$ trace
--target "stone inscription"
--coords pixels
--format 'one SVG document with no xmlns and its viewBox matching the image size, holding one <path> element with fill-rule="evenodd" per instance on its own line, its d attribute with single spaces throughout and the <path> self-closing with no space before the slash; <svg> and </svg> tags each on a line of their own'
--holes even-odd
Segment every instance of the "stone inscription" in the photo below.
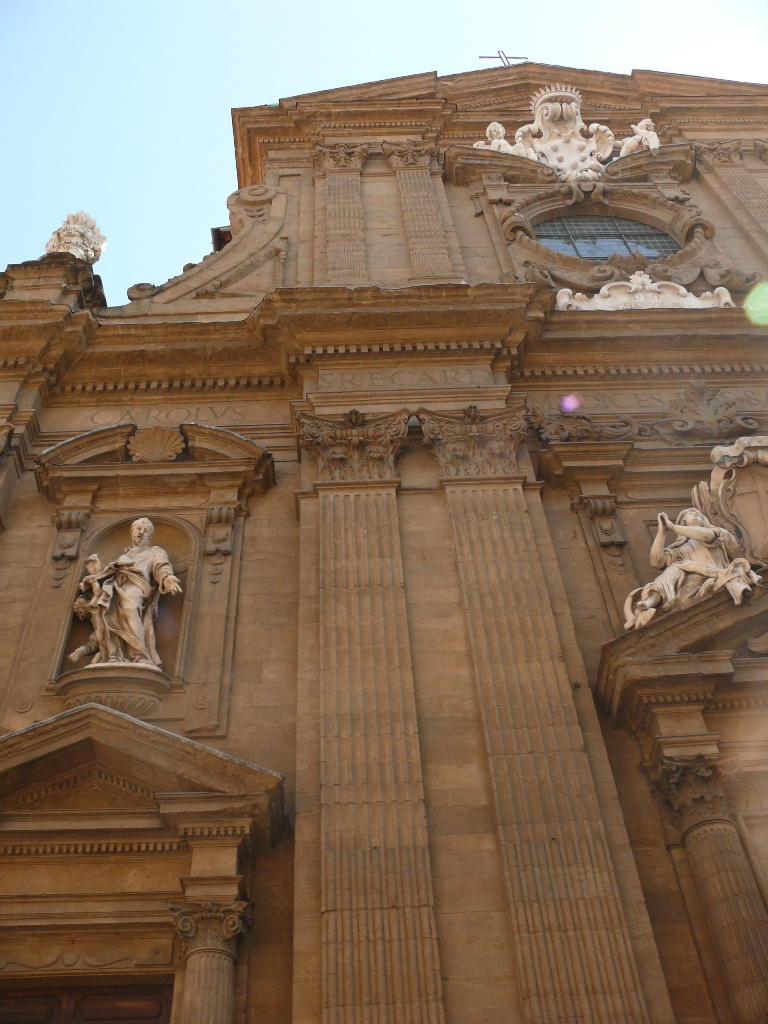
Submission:
<svg viewBox="0 0 768 1024">
<path fill-rule="evenodd" d="M 43 428 L 47 430 L 66 429 L 81 425 L 91 429 L 129 423 L 134 423 L 143 428 L 156 426 L 175 427 L 184 422 L 194 422 L 228 427 L 255 421 L 254 411 L 246 404 L 205 404 L 190 403 L 177 405 L 149 406 L 138 404 L 134 406 L 112 406 L 101 408 L 50 408 L 43 412 Z"/>
<path fill-rule="evenodd" d="M 390 370 L 321 370 L 319 374 L 319 391 L 327 392 L 401 390 L 432 389 L 436 388 L 451 389 L 495 386 L 494 374 L 488 368 L 459 366 L 436 366 L 427 368 L 422 367 L 402 368 Z"/>
</svg>

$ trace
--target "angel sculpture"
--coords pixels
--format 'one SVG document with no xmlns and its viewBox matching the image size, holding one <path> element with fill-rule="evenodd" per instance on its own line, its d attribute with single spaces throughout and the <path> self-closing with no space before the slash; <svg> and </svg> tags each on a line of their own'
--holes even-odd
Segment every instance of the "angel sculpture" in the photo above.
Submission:
<svg viewBox="0 0 768 1024">
<path fill-rule="evenodd" d="M 752 585 L 759 585 L 761 580 L 744 557 L 735 535 L 726 529 L 715 526 L 695 507 L 682 510 L 673 524 L 665 513 L 659 513 L 657 533 L 650 552 L 650 563 L 654 568 L 663 570 L 654 580 L 630 593 L 624 603 L 625 629 L 640 628 L 648 624 L 657 612 L 687 607 L 710 594 L 725 588 L 738 606 L 746 593 L 751 593 Z M 678 535 L 668 547 L 664 545 L 668 529 Z"/>
<path fill-rule="evenodd" d="M 653 155 L 659 151 L 660 141 L 655 129 L 654 122 L 650 119 L 644 119 L 639 121 L 637 125 L 631 125 L 634 135 L 629 137 L 622 142 L 619 158 L 648 149 Z"/>
<path fill-rule="evenodd" d="M 480 141 L 474 143 L 472 148 L 481 149 L 489 149 L 497 152 L 501 152 L 526 157 L 530 156 L 521 145 L 514 146 L 506 141 L 506 131 L 503 126 L 498 122 L 494 121 L 489 124 L 486 130 L 486 142 Z"/>
</svg>

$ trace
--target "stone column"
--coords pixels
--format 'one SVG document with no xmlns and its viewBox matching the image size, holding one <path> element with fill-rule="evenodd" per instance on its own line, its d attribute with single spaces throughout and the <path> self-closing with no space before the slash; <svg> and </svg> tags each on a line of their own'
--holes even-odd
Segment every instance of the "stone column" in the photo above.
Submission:
<svg viewBox="0 0 768 1024">
<path fill-rule="evenodd" d="M 176 927 L 184 942 L 185 958 L 185 972 L 180 1024 L 233 1024 L 234 1004 L 234 985 L 237 939 L 245 931 L 247 904 L 241 901 L 225 902 L 210 901 L 198 902 L 179 900 L 169 904 L 175 919 Z"/>
<path fill-rule="evenodd" d="M 320 554 L 319 589 L 321 764 L 321 892 L 324 1024 L 402 1024 L 441 1024 L 443 1015 L 431 875 L 396 501 L 395 455 L 406 442 L 407 412 L 368 418 L 354 410 L 339 421 L 302 415 L 303 446 L 318 457 L 319 533 Z"/>
<path fill-rule="evenodd" d="M 319 145 L 315 147 L 316 164 L 326 173 L 326 262 L 328 283 L 341 285 L 368 284 L 366 261 L 361 184 L 361 172 L 370 148 L 367 144 L 350 144 L 340 143 L 335 145 Z"/>
<path fill-rule="evenodd" d="M 557 629 L 529 515 L 529 503 L 539 498 L 517 469 L 516 451 L 527 429 L 523 405 L 483 416 L 472 406 L 461 415 L 440 415 L 421 409 L 418 413 L 427 443 L 438 457 L 451 518 L 474 668 L 476 692 L 483 725 L 507 893 L 516 945 L 518 975 L 525 1020 L 531 1024 L 639 1024 L 648 1018 L 599 807 L 559 643 Z"/>
<path fill-rule="evenodd" d="M 438 150 L 430 144 L 417 144 L 408 139 L 404 145 L 397 145 L 386 142 L 382 143 L 383 152 L 391 167 L 395 170 L 400 194 L 413 277 L 417 280 L 427 279 L 458 280 L 451 260 L 439 203 L 431 178 L 431 163 Z"/>
<path fill-rule="evenodd" d="M 697 166 L 716 182 L 715 193 L 725 200 L 724 205 L 734 213 L 741 207 L 753 224 L 752 241 L 764 257 L 768 258 L 768 190 L 764 189 L 749 171 L 744 162 L 742 146 L 740 140 L 709 142 L 693 142 L 697 159 Z"/>
<path fill-rule="evenodd" d="M 692 760 L 664 758 L 654 789 L 661 802 L 671 809 L 674 821 L 682 831 L 682 838 L 702 903 L 725 982 L 729 992 L 733 1012 L 738 1024 L 763 1024 L 768 1017 L 768 914 L 724 794 L 722 774 L 711 761 L 700 756 Z"/>
</svg>

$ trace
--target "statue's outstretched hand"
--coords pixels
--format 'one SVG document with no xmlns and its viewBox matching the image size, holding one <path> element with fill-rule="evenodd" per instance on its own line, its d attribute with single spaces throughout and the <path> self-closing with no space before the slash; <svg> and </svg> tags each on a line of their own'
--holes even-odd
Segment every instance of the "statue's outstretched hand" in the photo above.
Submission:
<svg viewBox="0 0 768 1024">
<path fill-rule="evenodd" d="M 168 575 L 163 578 L 159 588 L 162 594 L 176 595 L 182 592 L 182 588 L 179 579 L 172 575 Z"/>
</svg>

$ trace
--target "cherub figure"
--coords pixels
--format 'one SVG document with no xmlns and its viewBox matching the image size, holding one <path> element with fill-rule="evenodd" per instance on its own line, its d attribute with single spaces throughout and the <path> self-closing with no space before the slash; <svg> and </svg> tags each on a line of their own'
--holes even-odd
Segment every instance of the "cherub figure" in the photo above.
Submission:
<svg viewBox="0 0 768 1024">
<path fill-rule="evenodd" d="M 637 125 L 631 125 L 634 135 L 627 138 L 622 142 L 619 158 L 648 149 L 653 155 L 659 151 L 660 141 L 655 129 L 654 122 L 650 119 L 644 119 L 639 121 Z"/>
<path fill-rule="evenodd" d="M 506 132 L 503 126 L 498 122 L 491 122 L 486 129 L 486 136 L 487 142 L 479 141 L 473 144 L 473 148 L 484 149 L 489 149 L 498 152 L 507 153 L 524 157 L 530 157 L 522 145 L 512 145 L 505 140 Z"/>
<path fill-rule="evenodd" d="M 663 570 L 654 580 L 630 593 L 624 603 L 625 629 L 640 628 L 648 624 L 658 611 L 686 607 L 723 588 L 731 595 L 735 604 L 740 604 L 745 594 L 751 593 L 751 585 L 761 584 L 761 580 L 743 556 L 736 536 L 726 529 L 714 526 L 697 508 L 683 509 L 673 524 L 665 513 L 659 513 L 657 533 L 650 552 L 650 563 L 654 568 Z M 668 529 L 678 535 L 670 546 L 664 546 Z"/>
<path fill-rule="evenodd" d="M 73 604 L 73 612 L 82 620 L 90 617 L 93 630 L 87 642 L 79 647 L 68 656 L 69 662 L 76 663 L 88 655 L 93 655 L 90 664 L 98 664 L 103 660 L 102 655 L 104 627 L 102 614 L 98 604 L 98 598 L 101 592 L 101 586 L 96 575 L 101 572 L 101 563 L 98 555 L 92 554 L 85 559 L 86 574 L 79 584 L 79 589 L 82 593 L 77 596 Z M 83 596 L 90 591 L 90 596 Z"/>
</svg>

